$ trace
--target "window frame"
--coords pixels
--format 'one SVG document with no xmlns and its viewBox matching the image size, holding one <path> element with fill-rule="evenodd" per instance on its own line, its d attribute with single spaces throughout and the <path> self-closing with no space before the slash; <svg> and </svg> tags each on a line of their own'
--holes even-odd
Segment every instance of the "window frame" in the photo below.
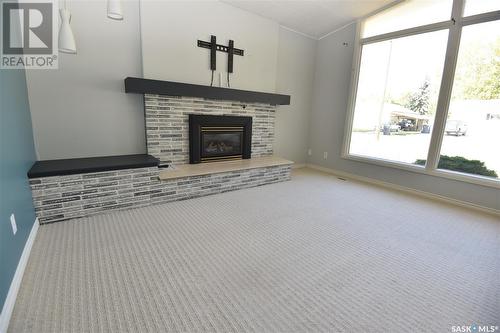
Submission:
<svg viewBox="0 0 500 333">
<path fill-rule="evenodd" d="M 463 12 L 465 5 L 465 0 L 453 0 L 452 9 L 449 20 L 405 29 L 365 38 L 361 37 L 364 21 L 369 17 L 399 4 L 404 1 L 399 1 L 357 21 L 352 65 L 350 86 L 345 126 L 344 139 L 341 156 L 344 159 L 393 168 L 439 177 L 492 187 L 500 189 L 500 179 L 495 179 L 484 176 L 470 174 L 449 170 L 437 168 L 439 160 L 453 86 L 455 70 L 457 62 L 459 50 L 462 28 L 466 26 L 476 24 L 500 20 L 500 10 L 463 17 Z M 352 154 L 349 153 L 353 124 L 363 45 L 425 33 L 448 29 L 448 39 L 442 76 L 434 122 L 425 167 L 412 164 L 384 159 Z"/>
</svg>

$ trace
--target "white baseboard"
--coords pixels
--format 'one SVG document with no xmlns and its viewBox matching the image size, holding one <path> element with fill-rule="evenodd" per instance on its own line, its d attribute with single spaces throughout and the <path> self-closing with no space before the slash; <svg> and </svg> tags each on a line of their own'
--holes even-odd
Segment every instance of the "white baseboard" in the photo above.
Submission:
<svg viewBox="0 0 500 333">
<path fill-rule="evenodd" d="M 339 177 L 350 179 L 383 187 L 416 195 L 429 199 L 436 200 L 450 204 L 471 209 L 472 209 L 497 216 L 500 216 L 500 210 L 495 209 L 464 201 L 459 200 L 436 194 L 402 186 L 391 183 L 349 173 L 312 164 L 306 164 L 306 167 L 335 175 Z"/>
<path fill-rule="evenodd" d="M 16 301 L 17 295 L 21 285 L 22 279 L 30 254 L 39 226 L 38 218 L 36 218 L 25 245 L 13 278 L 1 313 L 0 314 L 0 333 L 4 333 L 7 332 L 8 327 L 10 320 L 14 307 Z"/>
</svg>

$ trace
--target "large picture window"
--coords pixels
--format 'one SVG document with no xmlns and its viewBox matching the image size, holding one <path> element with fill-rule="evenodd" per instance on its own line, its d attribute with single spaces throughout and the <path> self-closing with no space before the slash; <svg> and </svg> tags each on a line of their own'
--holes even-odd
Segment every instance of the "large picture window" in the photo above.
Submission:
<svg viewBox="0 0 500 333">
<path fill-rule="evenodd" d="M 465 166 L 461 171 L 470 174 L 476 174 L 498 178 L 500 174 L 500 20 L 463 27 L 452 93 L 441 150 L 438 168 L 455 170 L 465 160 L 478 161 Z M 450 161 L 450 157 L 461 157 L 455 161 Z"/>
<path fill-rule="evenodd" d="M 354 66 L 344 157 L 436 175 L 489 185 L 500 186 L 500 1 L 478 0 L 453 0 L 429 1 L 407 0 L 359 22 L 357 49 L 355 53 Z"/>
</svg>

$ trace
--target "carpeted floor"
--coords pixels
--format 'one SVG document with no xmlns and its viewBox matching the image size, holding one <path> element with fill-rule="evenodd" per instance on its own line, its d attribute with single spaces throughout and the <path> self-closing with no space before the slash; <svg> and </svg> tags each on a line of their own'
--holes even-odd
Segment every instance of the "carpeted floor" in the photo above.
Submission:
<svg viewBox="0 0 500 333">
<path fill-rule="evenodd" d="M 452 325 L 500 325 L 500 222 L 494 217 L 359 183 L 339 180 L 333 176 L 309 170 L 295 171 L 293 181 L 190 200 L 41 226 L 27 267 L 10 326 L 10 332 L 350 332 L 452 332 Z"/>
</svg>

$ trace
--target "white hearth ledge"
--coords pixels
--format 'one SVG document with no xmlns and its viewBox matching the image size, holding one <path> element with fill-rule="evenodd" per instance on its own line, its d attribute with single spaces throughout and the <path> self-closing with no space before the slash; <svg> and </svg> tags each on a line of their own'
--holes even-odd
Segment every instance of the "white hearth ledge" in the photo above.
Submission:
<svg viewBox="0 0 500 333">
<path fill-rule="evenodd" d="M 276 166 L 288 165 L 292 165 L 294 162 L 275 156 L 266 156 L 264 157 L 257 157 L 249 159 L 215 162 L 209 163 L 191 164 L 177 165 L 173 168 L 164 170 L 159 173 L 160 180 L 166 180 L 178 178 L 197 176 L 221 173 L 235 171 Z"/>
</svg>

